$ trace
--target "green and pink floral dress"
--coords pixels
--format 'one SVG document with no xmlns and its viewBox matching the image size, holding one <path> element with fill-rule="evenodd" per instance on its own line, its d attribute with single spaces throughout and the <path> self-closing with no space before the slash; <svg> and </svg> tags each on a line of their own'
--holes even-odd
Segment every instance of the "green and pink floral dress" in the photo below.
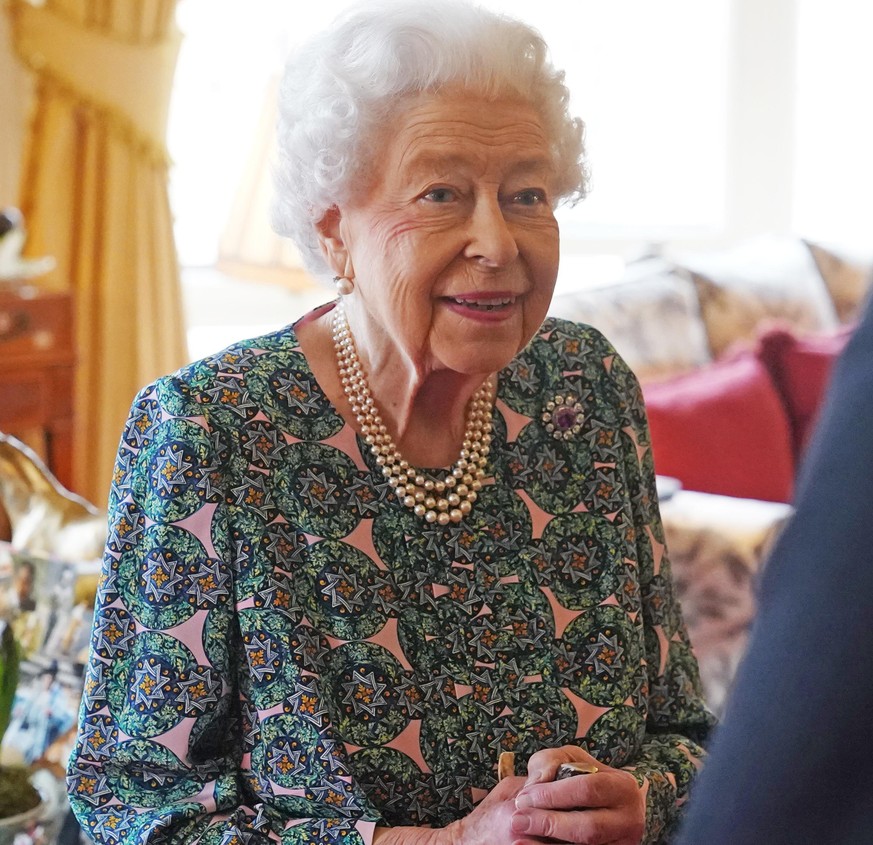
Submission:
<svg viewBox="0 0 873 845">
<path fill-rule="evenodd" d="M 662 841 L 676 823 L 712 720 L 701 699 L 697 669 L 673 593 L 658 510 L 644 409 L 636 380 L 602 336 L 589 327 L 549 319 L 524 351 L 499 376 L 489 477 L 470 515 L 458 524 L 430 525 L 399 504 L 365 445 L 324 396 L 301 351 L 293 327 L 235 345 L 150 385 L 137 396 L 121 442 L 110 498 L 110 524 L 81 713 L 80 734 L 67 774 L 72 805 L 86 832 L 99 843 L 369 843 L 375 825 L 444 825 L 464 815 L 495 785 L 498 753 L 513 750 L 520 768 L 535 750 L 575 742 L 605 763 L 633 771 L 647 797 L 647 843 Z"/>
</svg>

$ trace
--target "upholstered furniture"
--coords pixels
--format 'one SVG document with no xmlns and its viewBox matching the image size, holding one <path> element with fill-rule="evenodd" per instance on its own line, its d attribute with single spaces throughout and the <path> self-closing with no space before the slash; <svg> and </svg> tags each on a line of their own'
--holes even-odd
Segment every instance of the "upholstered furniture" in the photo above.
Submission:
<svg viewBox="0 0 873 845">
<path fill-rule="evenodd" d="M 791 514 L 790 504 L 703 493 L 683 489 L 660 505 L 669 548 L 674 581 L 697 659 L 708 704 L 714 712 L 721 715 L 735 670 L 744 652 L 755 610 L 755 590 L 762 563 L 784 522 Z"/>
<path fill-rule="evenodd" d="M 649 415 L 656 472 L 680 480 L 682 489 L 662 502 L 662 513 L 675 579 L 711 707 L 720 712 L 754 614 L 755 581 L 770 544 L 789 513 L 794 479 L 823 400 L 832 365 L 851 334 L 852 323 L 870 286 L 873 260 L 793 237 L 759 237 L 726 249 L 663 255 L 631 263 L 621 279 L 609 285 L 568 291 L 567 279 L 553 304 L 552 314 L 593 324 L 604 332 L 641 380 Z"/>
</svg>

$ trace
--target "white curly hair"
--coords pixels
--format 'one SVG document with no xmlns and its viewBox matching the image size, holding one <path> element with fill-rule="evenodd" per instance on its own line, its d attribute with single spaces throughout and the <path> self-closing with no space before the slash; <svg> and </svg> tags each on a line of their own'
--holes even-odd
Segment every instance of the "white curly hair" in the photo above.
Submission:
<svg viewBox="0 0 873 845">
<path fill-rule="evenodd" d="M 569 114 L 569 96 L 563 72 L 552 67 L 543 37 L 527 24 L 461 0 L 376 0 L 354 6 L 338 18 L 332 26 L 297 49 L 287 61 L 279 92 L 278 153 L 275 169 L 274 230 L 296 242 L 307 269 L 319 278 L 331 275 L 319 248 L 315 226 L 330 208 L 348 200 L 377 155 L 372 146 L 378 130 L 402 111 L 405 99 L 454 85 L 486 98 L 515 97 L 530 103 L 538 112 L 551 141 L 557 178 L 555 200 L 572 203 L 584 198 L 589 182 L 584 150 L 584 122 Z"/>
</svg>

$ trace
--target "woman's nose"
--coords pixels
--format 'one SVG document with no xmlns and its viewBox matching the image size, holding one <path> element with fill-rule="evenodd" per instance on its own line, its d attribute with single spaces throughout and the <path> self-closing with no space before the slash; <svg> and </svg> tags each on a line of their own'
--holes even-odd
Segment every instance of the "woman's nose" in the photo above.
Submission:
<svg viewBox="0 0 873 845">
<path fill-rule="evenodd" d="M 500 204 L 497 198 L 483 198 L 478 199 L 468 222 L 468 241 L 465 251 L 466 257 L 480 260 L 486 265 L 496 267 L 505 266 L 518 256 L 518 247 L 513 233 L 506 221 Z"/>
</svg>

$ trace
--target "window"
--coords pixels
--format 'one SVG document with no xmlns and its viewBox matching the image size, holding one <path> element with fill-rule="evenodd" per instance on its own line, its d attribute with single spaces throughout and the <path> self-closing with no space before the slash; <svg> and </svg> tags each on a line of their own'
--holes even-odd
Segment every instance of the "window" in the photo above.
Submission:
<svg viewBox="0 0 873 845">
<path fill-rule="evenodd" d="M 565 68 L 575 111 L 586 120 L 593 179 L 591 196 L 576 209 L 561 211 L 564 242 L 594 238 L 654 239 L 717 229 L 723 225 L 725 172 L 726 72 L 729 0 L 622 0 L 621 4 L 593 0 L 542 0 L 534 5 L 520 0 L 486 0 L 487 5 L 524 19 L 541 30 L 551 48 L 555 64 Z M 283 0 L 257 0 L 244 6 L 231 0 L 180 0 L 179 23 L 186 35 L 179 61 L 170 122 L 169 148 L 175 162 L 171 187 L 180 256 L 184 266 L 212 263 L 266 100 L 270 78 L 281 68 L 282 58 L 294 41 L 328 24 L 344 4 L 336 2 L 289 4 Z"/>
<path fill-rule="evenodd" d="M 873 53 L 870 49 L 870 37 L 873 32 L 873 5 L 852 0 L 799 0 L 797 97 L 794 223 L 795 230 L 811 238 L 859 247 L 869 252 L 873 241 L 873 115 L 869 106 L 873 76 Z"/>
<path fill-rule="evenodd" d="M 725 139 L 729 2 L 725 0 L 624 0 L 617 2 L 586 0 L 569 5 L 561 0 L 530 3 L 525 0 L 486 0 L 486 5 L 517 16 L 539 28 L 550 47 L 555 64 L 566 71 L 574 111 L 586 121 L 589 156 L 592 170 L 592 192 L 583 204 L 562 215 L 564 237 L 672 238 L 686 232 L 718 229 L 724 223 Z"/>
</svg>

